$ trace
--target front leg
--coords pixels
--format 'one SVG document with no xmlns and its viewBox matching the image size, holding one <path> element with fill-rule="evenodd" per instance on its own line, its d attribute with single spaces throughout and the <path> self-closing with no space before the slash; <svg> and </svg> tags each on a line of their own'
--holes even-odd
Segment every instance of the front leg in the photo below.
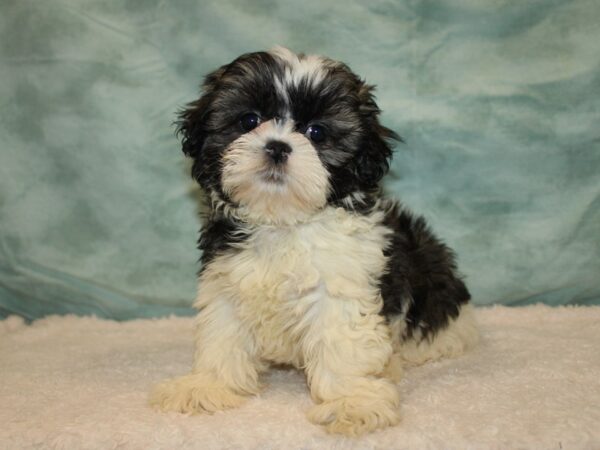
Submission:
<svg viewBox="0 0 600 450">
<path fill-rule="evenodd" d="M 199 296 L 198 306 L 203 307 L 197 318 L 196 349 L 194 366 L 191 374 L 168 380 L 156 386 L 151 394 L 150 403 L 161 410 L 187 413 L 212 412 L 235 407 L 243 403 L 247 396 L 259 392 L 259 372 L 264 368 L 257 356 L 253 338 L 245 329 L 236 317 L 232 303 L 226 297 L 220 296 L 207 282 Z M 205 295 L 210 301 L 200 301 Z"/>
<path fill-rule="evenodd" d="M 304 348 L 306 371 L 312 397 L 317 404 L 308 413 L 309 421 L 326 426 L 327 431 L 355 436 L 377 429 L 395 425 L 399 420 L 399 394 L 394 383 L 382 375 L 392 353 L 389 328 L 378 314 L 361 312 L 359 306 L 348 300 L 336 299 L 329 299 L 329 304 L 304 341 Z"/>
</svg>

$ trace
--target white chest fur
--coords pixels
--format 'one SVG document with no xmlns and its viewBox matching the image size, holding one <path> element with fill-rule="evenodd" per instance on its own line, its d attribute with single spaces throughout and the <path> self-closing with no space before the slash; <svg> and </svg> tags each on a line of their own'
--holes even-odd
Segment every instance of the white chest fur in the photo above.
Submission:
<svg viewBox="0 0 600 450">
<path fill-rule="evenodd" d="M 246 327 L 255 340 L 262 357 L 279 363 L 291 363 L 301 367 L 303 361 L 300 344 L 312 327 L 322 326 L 330 315 L 363 315 L 376 314 L 381 308 L 381 299 L 377 282 L 385 266 L 384 248 L 389 230 L 380 224 L 380 213 L 365 216 L 349 213 L 342 209 L 329 208 L 318 214 L 309 222 L 286 227 L 262 226 L 253 228 L 245 241 L 236 250 L 219 256 L 207 266 L 201 278 L 197 306 L 203 308 L 214 302 L 228 302 L 237 322 Z"/>
</svg>

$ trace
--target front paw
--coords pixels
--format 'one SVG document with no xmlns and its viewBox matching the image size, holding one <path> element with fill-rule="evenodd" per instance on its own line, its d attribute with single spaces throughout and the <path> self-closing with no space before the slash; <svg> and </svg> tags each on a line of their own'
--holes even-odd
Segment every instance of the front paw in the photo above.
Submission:
<svg viewBox="0 0 600 450">
<path fill-rule="evenodd" d="M 358 436 L 379 429 L 396 425 L 400 419 L 398 395 L 396 391 L 389 397 L 376 397 L 361 395 L 344 397 L 333 400 L 325 401 L 311 408 L 307 415 L 311 422 L 324 426 L 328 432 L 343 434 L 351 436 Z"/>
<path fill-rule="evenodd" d="M 240 405 L 247 399 L 224 385 L 200 374 L 190 374 L 163 382 L 154 387 L 149 400 L 150 404 L 156 408 L 166 412 L 170 411 L 184 413 L 210 413 L 221 410 L 234 408 Z"/>
</svg>

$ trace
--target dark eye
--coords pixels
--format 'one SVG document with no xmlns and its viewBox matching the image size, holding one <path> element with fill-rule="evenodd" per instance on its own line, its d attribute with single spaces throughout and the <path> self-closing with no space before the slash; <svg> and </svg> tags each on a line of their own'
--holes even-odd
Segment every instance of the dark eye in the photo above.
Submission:
<svg viewBox="0 0 600 450">
<path fill-rule="evenodd" d="M 245 132 L 248 132 L 252 130 L 258 126 L 260 122 L 260 118 L 257 114 L 253 113 L 245 113 L 240 119 L 240 124 L 242 128 Z"/>
<path fill-rule="evenodd" d="M 307 128 L 306 132 L 306 136 L 311 140 L 316 143 L 320 143 L 324 141 L 326 136 L 325 131 L 323 127 L 319 125 L 311 125 Z"/>
</svg>

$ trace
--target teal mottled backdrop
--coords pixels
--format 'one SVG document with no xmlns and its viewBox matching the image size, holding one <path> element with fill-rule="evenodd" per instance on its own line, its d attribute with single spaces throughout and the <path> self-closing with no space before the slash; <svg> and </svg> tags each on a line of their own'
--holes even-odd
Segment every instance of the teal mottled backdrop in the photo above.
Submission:
<svg viewBox="0 0 600 450">
<path fill-rule="evenodd" d="M 377 87 L 384 122 L 402 134 L 407 143 L 398 147 L 385 188 L 429 220 L 435 229 L 455 250 L 477 304 L 600 303 L 600 6 L 597 0 L 551 1 L 420 0 L 356 2 L 313 0 L 299 2 L 223 0 L 217 2 L 149 0 L 0 0 L 0 316 L 14 313 L 33 318 L 52 313 L 94 314 L 121 319 L 190 312 L 199 255 L 195 248 L 199 224 L 194 187 L 172 126 L 176 110 L 197 95 L 201 75 L 245 52 L 283 44 L 297 51 L 324 54 L 344 61 Z"/>
</svg>

